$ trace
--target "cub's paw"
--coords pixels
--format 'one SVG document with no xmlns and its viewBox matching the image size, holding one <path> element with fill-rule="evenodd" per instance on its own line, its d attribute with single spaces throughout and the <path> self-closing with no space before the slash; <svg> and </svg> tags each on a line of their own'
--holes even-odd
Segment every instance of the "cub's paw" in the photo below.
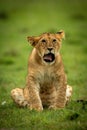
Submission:
<svg viewBox="0 0 87 130">
<path fill-rule="evenodd" d="M 47 108 L 50 110 L 53 110 L 51 109 L 56 110 L 59 109 L 55 106 L 57 105 L 51 105 Z"/>
<path fill-rule="evenodd" d="M 68 85 L 67 84 L 66 95 L 66 105 L 68 103 L 72 95 L 72 87 Z"/>
<path fill-rule="evenodd" d="M 11 96 L 14 102 L 20 106 L 21 107 L 29 106 L 28 102 L 25 98 L 23 93 L 23 89 L 17 88 L 13 89 L 11 92 Z"/>
<path fill-rule="evenodd" d="M 29 108 L 30 110 L 43 111 L 43 107 L 42 106 L 38 106 L 30 105 Z"/>
</svg>

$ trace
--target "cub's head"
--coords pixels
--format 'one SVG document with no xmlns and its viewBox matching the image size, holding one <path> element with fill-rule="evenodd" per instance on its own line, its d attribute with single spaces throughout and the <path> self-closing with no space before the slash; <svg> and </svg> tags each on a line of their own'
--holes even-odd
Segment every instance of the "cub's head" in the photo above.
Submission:
<svg viewBox="0 0 87 130">
<path fill-rule="evenodd" d="M 43 62 L 47 63 L 51 63 L 51 64 L 55 62 L 56 56 L 57 56 L 60 49 L 62 40 L 65 36 L 64 31 L 60 31 L 54 34 L 52 33 L 45 33 L 39 36 L 31 36 L 27 37 L 28 40 L 32 46 L 36 48 L 38 54 L 41 58 Z"/>
</svg>

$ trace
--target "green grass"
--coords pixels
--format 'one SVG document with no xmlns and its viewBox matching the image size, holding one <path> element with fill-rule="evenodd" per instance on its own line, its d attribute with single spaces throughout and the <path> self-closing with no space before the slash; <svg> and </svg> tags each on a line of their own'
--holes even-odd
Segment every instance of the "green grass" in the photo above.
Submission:
<svg viewBox="0 0 87 130">
<path fill-rule="evenodd" d="M 38 1 L 32 0 L 14 0 L 16 1 L 11 0 L 5 1 L 7 0 L 1 0 L 0 3 L 0 129 L 4 128 L 5 129 L 9 129 L 16 130 L 14 129 L 43 130 L 86 130 L 87 128 L 87 2 L 80 0 L 73 0 L 73 2 L 68 0 L 43 0 L 45 1 L 37 0 Z M 72 99 L 68 106 L 65 109 L 56 111 L 52 110 L 50 111 L 46 109 L 42 112 L 31 111 L 26 108 L 18 108 L 12 101 L 10 96 L 10 92 L 13 88 L 18 87 L 25 87 L 25 81 L 27 73 L 27 69 L 28 57 L 32 49 L 32 48 L 28 43 L 26 37 L 30 35 L 38 35 L 44 32 L 55 32 L 61 29 L 65 30 L 66 38 L 62 45 L 61 52 L 65 68 L 66 73 L 68 78 L 68 82 L 73 88 L 73 92 Z M 77 102 L 77 100 L 83 100 L 83 102 Z"/>
</svg>

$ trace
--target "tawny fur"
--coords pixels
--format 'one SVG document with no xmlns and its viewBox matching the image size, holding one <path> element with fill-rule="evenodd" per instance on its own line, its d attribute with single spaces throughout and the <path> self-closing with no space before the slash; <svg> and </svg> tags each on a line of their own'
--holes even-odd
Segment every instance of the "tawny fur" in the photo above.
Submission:
<svg viewBox="0 0 87 130">
<path fill-rule="evenodd" d="M 53 109 L 64 108 L 71 96 L 72 91 L 72 87 L 68 85 L 67 84 L 67 79 L 65 74 L 61 56 L 59 51 L 61 46 L 62 38 L 64 38 L 64 32 L 62 31 L 59 32 L 55 34 L 47 33 L 41 35 L 37 37 L 28 37 L 28 40 L 30 43 L 34 48 L 29 58 L 28 69 L 28 73 L 27 77 L 26 86 L 24 89 L 18 88 L 13 89 L 11 92 L 11 96 L 15 102 L 17 104 L 20 106 L 28 106 L 31 110 L 34 109 L 40 111 L 42 111 L 44 106 L 46 106 L 50 109 Z M 53 59 L 53 61 L 51 56 L 44 56 L 50 53 L 51 53 L 56 57 Z M 49 62 L 45 61 L 48 60 L 49 60 Z"/>
</svg>

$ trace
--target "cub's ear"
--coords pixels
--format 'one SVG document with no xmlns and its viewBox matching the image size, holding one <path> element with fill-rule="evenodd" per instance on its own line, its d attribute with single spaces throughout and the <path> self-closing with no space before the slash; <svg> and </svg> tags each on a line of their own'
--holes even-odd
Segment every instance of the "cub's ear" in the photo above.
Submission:
<svg viewBox="0 0 87 130">
<path fill-rule="evenodd" d="M 58 37 L 61 39 L 65 39 L 65 34 L 63 30 L 61 30 L 57 32 Z"/>
<path fill-rule="evenodd" d="M 29 36 L 27 37 L 28 43 L 29 41 L 32 46 L 36 46 L 37 42 L 38 44 L 39 37 L 31 36 Z"/>
</svg>

